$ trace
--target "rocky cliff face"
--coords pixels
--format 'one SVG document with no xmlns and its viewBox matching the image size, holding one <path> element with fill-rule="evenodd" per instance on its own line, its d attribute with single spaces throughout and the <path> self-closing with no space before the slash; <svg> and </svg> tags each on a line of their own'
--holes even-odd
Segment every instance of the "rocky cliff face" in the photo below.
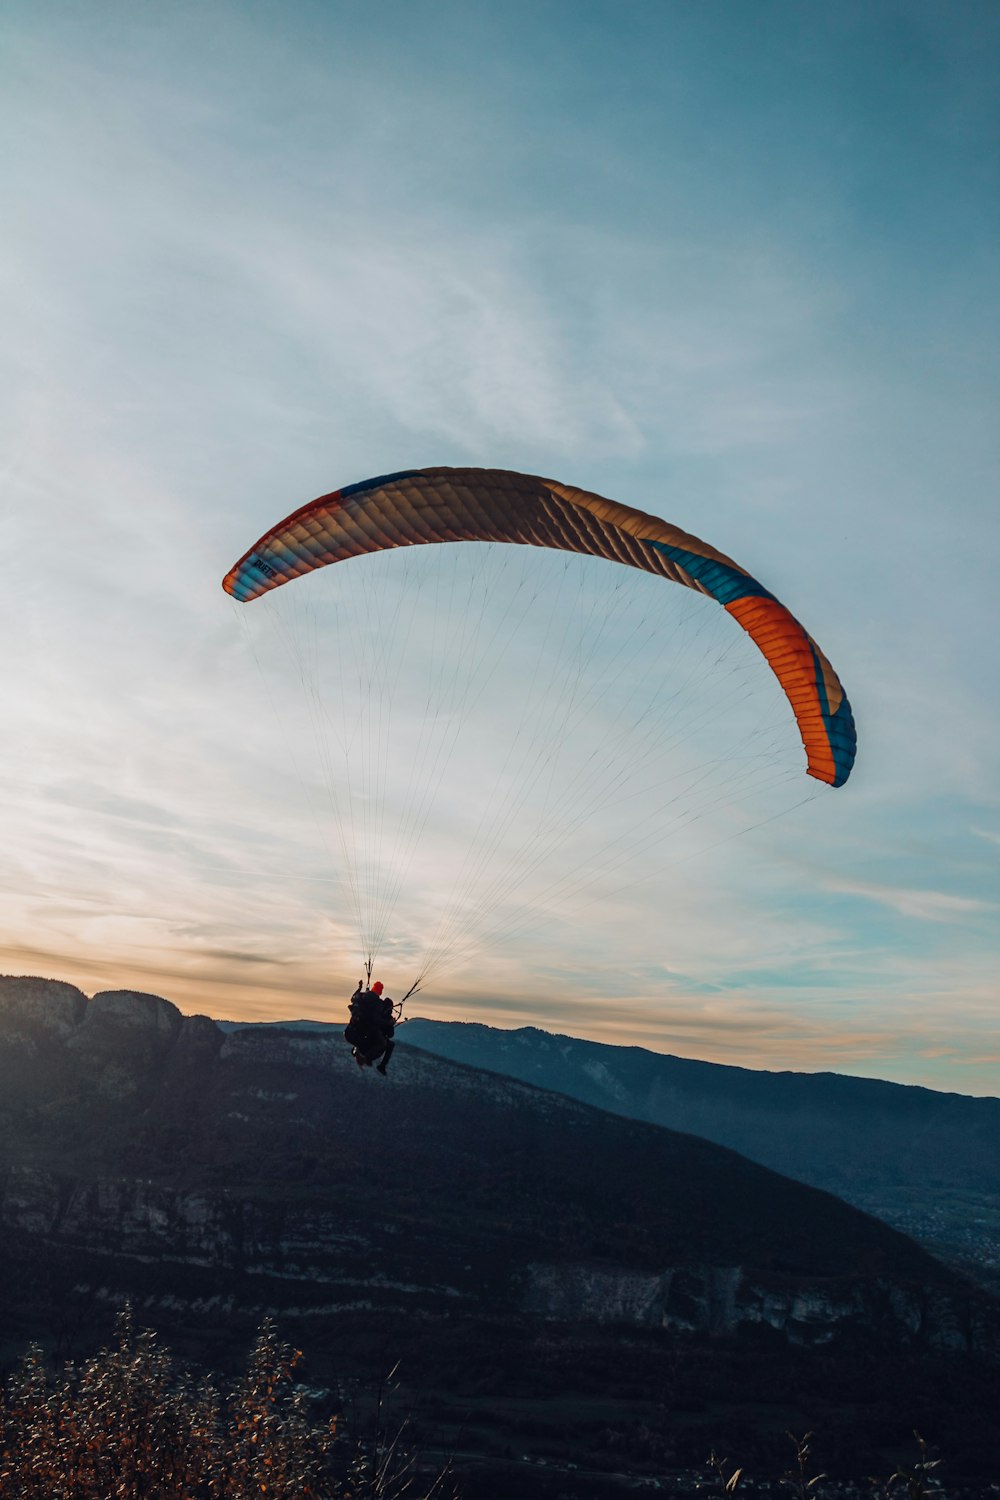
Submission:
<svg viewBox="0 0 1000 1500">
<path fill-rule="evenodd" d="M 18 1048 L 31 1052 L 36 1050 L 39 1039 L 46 1036 L 64 1039 L 75 1032 L 84 1018 L 88 1004 L 86 995 L 68 983 L 30 977 L 14 979 L 0 975 L 0 1019 L 3 1025 L 4 1047 L 13 1050 Z"/>
<path fill-rule="evenodd" d="M 132 1292 L 134 1267 L 153 1264 L 171 1274 L 160 1295 L 144 1296 L 144 1308 L 183 1307 L 195 1315 L 206 1299 L 202 1282 L 187 1284 L 183 1269 L 212 1272 L 214 1303 L 231 1302 L 236 1284 L 253 1316 L 375 1307 L 449 1317 L 457 1305 L 495 1310 L 464 1266 L 463 1285 L 433 1281 L 409 1266 L 410 1281 L 388 1273 L 381 1237 L 339 1223 L 332 1213 L 274 1207 L 222 1193 L 171 1190 L 149 1182 L 117 1178 L 75 1183 L 32 1168 L 9 1169 L 0 1186 L 0 1226 L 36 1242 L 37 1252 L 60 1247 L 89 1268 L 87 1285 L 116 1289 L 119 1298 Z M 517 1276 L 518 1296 L 504 1298 L 506 1310 L 562 1323 L 608 1325 L 732 1336 L 759 1326 L 779 1332 L 795 1345 L 830 1344 L 840 1333 L 875 1328 L 911 1344 L 933 1349 L 987 1352 L 996 1350 L 1000 1321 L 989 1305 L 948 1288 L 896 1283 L 888 1278 L 767 1276 L 746 1267 L 684 1262 L 655 1271 L 564 1261 L 526 1264 Z"/>
<path fill-rule="evenodd" d="M 962 1351 L 990 1348 L 998 1330 L 995 1314 L 988 1304 L 962 1299 L 940 1288 L 893 1284 L 889 1279 L 791 1280 L 764 1276 L 742 1267 L 688 1264 L 650 1275 L 581 1265 L 529 1266 L 525 1300 L 528 1310 L 567 1322 L 597 1322 L 726 1336 L 762 1327 L 782 1333 L 793 1345 L 825 1345 L 835 1340 L 838 1330 L 876 1327 L 935 1349 Z"/>
<path fill-rule="evenodd" d="M 974 1294 L 903 1237 L 828 1196 L 787 1180 L 707 1142 L 610 1116 L 568 1099 L 399 1046 L 388 1080 L 356 1069 L 344 1044 L 330 1037 L 266 1030 L 224 1034 L 206 1017 L 185 1017 L 165 999 L 121 990 L 87 998 L 68 985 L 29 979 L 0 979 L 0 1246 L 22 1282 L 20 1306 L 79 1287 L 138 1297 L 147 1307 L 272 1309 L 287 1316 L 376 1308 L 437 1319 L 469 1315 L 694 1331 L 722 1337 L 765 1326 L 802 1345 L 877 1334 L 914 1347 L 1000 1352 L 1000 1326 L 994 1304 Z"/>
</svg>

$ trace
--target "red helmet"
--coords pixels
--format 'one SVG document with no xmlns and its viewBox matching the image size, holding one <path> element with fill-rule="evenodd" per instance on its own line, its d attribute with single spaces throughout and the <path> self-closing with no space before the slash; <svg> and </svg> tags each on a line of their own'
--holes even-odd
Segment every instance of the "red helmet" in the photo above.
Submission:
<svg viewBox="0 0 1000 1500">
<path fill-rule="evenodd" d="M 371 987 L 373 993 L 381 996 L 384 988 L 382 981 L 376 981 Z"/>
</svg>

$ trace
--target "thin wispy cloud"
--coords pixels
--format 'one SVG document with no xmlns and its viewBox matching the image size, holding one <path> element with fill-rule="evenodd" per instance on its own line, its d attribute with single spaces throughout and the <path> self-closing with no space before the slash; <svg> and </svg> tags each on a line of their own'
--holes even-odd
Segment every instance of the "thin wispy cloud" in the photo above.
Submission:
<svg viewBox="0 0 1000 1500">
<path fill-rule="evenodd" d="M 892 888 L 862 881 L 831 883 L 830 889 L 847 894 L 860 896 L 887 907 L 909 918 L 919 921 L 950 922 L 966 915 L 977 915 L 1000 911 L 1000 904 L 982 899 L 963 896 L 944 891 Z"/>
</svg>

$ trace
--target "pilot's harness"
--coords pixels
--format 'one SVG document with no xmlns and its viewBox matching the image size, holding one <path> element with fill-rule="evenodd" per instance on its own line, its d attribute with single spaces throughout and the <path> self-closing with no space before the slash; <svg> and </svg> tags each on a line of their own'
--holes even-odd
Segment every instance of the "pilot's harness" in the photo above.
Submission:
<svg viewBox="0 0 1000 1500">
<path fill-rule="evenodd" d="M 424 975 L 421 973 L 399 1001 L 393 1001 L 393 1024 L 403 1022 L 402 1010 L 405 1003 L 411 996 L 420 990 Z M 369 989 L 371 984 L 371 977 L 374 959 L 370 957 L 365 960 L 366 979 Z"/>
</svg>

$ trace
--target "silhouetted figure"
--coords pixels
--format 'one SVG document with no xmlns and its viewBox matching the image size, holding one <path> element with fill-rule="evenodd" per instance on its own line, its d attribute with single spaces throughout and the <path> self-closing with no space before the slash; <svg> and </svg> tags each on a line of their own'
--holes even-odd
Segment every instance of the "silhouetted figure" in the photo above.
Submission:
<svg viewBox="0 0 1000 1500">
<path fill-rule="evenodd" d="M 395 1022 L 393 1001 L 383 994 L 384 986 L 379 980 L 365 990 L 360 982 L 351 998 L 349 1006 L 351 1018 L 344 1033 L 345 1038 L 352 1046 L 352 1054 L 360 1068 L 377 1064 L 376 1070 L 385 1076 L 394 1045 L 393 1037 Z"/>
</svg>

